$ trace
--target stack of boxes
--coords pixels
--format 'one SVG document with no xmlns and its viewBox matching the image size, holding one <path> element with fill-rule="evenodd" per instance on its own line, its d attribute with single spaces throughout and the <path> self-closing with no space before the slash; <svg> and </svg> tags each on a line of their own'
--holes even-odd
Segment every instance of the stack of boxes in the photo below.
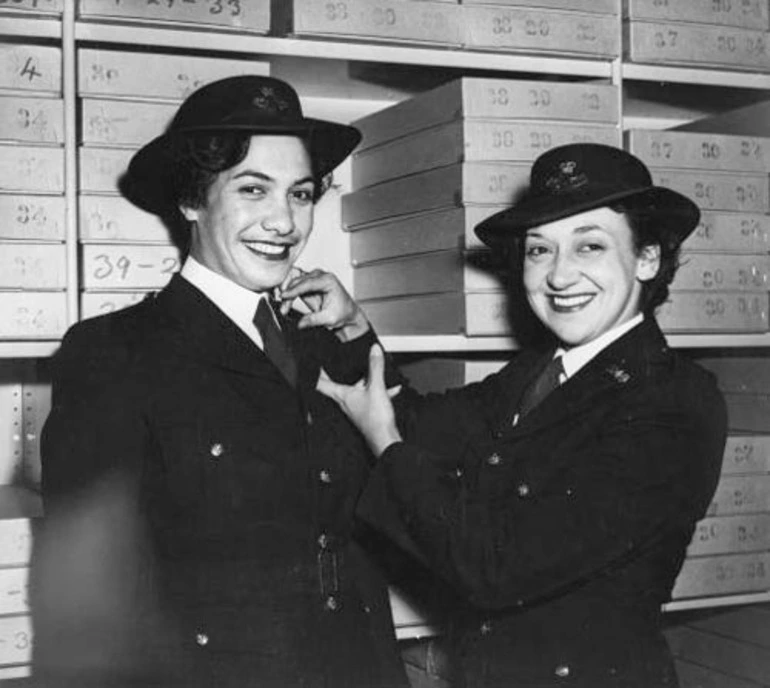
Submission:
<svg viewBox="0 0 770 688">
<path fill-rule="evenodd" d="M 80 99 L 79 200 L 79 238 L 82 246 L 81 275 L 81 316 L 88 317 L 118 309 L 140 300 L 149 292 L 163 287 L 180 267 L 180 255 L 167 228 L 160 219 L 137 208 L 120 195 L 119 181 L 135 151 L 163 132 L 184 98 L 205 83 L 239 74 L 269 74 L 269 65 L 263 62 L 105 50 L 81 49 L 78 53 L 78 91 Z"/>
<path fill-rule="evenodd" d="M 659 312 L 659 320 L 665 332 L 719 333 L 768 331 L 768 291 L 770 287 L 770 262 L 768 238 L 770 234 L 770 200 L 768 196 L 768 173 L 770 169 L 770 138 L 668 130 L 662 131 L 632 130 L 627 133 L 627 148 L 647 164 L 656 183 L 679 191 L 695 201 L 703 213 L 701 224 L 683 246 L 681 264 L 671 288 L 671 298 Z"/>
<path fill-rule="evenodd" d="M 0 229 L 0 339 L 55 339 L 62 335 L 66 326 L 66 283 L 64 183 L 64 124 L 61 82 L 62 57 L 60 48 L 38 45 L 0 44 L 0 215 L 3 219 Z"/>
<path fill-rule="evenodd" d="M 620 49 L 619 0 L 459 0 L 346 0 L 330 3 L 325 0 L 274 0 L 274 31 L 282 35 L 341 38 L 427 44 L 455 48 L 491 50 L 537 54 L 557 54 L 597 59 L 618 57 Z"/>
<path fill-rule="evenodd" d="M 624 17 L 624 42 L 626 57 L 630 62 L 691 66 L 704 66 L 755 71 L 767 71 L 770 67 L 770 48 L 768 44 L 768 3 L 764 0 L 743 0 L 739 2 L 728 0 L 625 0 Z"/>
<path fill-rule="evenodd" d="M 477 78 L 462 78 L 356 121 L 364 137 L 352 160 L 352 192 L 342 197 L 342 226 L 351 233 L 354 293 L 380 334 L 439 334 L 494 335 L 507 333 L 504 286 L 490 263 L 490 254 L 477 239 L 472 228 L 486 217 L 507 206 L 528 185 L 531 162 L 548 148 L 580 140 L 620 146 L 617 87 L 604 83 L 565 83 Z"/>
<path fill-rule="evenodd" d="M 181 0 L 177 2 L 171 0 L 138 2 L 134 0 L 125 2 L 118 0 L 79 0 L 78 10 L 80 19 L 112 20 L 141 23 L 164 24 L 211 29 L 233 30 L 266 35 L 270 28 L 270 0 Z"/>
</svg>

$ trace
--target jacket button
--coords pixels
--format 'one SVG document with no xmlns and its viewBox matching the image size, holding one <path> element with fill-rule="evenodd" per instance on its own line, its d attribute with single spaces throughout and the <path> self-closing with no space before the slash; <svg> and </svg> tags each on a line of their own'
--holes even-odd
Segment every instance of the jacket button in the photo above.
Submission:
<svg viewBox="0 0 770 688">
<path fill-rule="evenodd" d="M 492 625 L 490 621 L 485 621 L 480 625 L 479 631 L 481 635 L 489 635 L 492 631 Z"/>
<path fill-rule="evenodd" d="M 501 457 L 498 453 L 494 453 L 487 458 L 487 464 L 491 466 L 498 466 L 502 461 Z"/>
<path fill-rule="evenodd" d="M 196 634 L 196 644 L 202 647 L 207 645 L 209 642 L 209 636 L 204 633 L 200 632 Z"/>
<path fill-rule="evenodd" d="M 556 676 L 564 678 L 570 675 L 570 667 L 567 665 L 560 665 L 556 667 L 554 672 Z"/>
<path fill-rule="evenodd" d="M 527 497 L 530 493 L 530 486 L 525 483 L 521 483 L 517 485 L 516 491 L 519 497 L 523 498 Z"/>
<path fill-rule="evenodd" d="M 329 543 L 329 539 L 327 535 L 325 533 L 321 533 L 323 534 L 320 534 L 317 540 L 319 547 L 323 549 L 326 549 Z"/>
<path fill-rule="evenodd" d="M 322 483 L 328 484 L 332 482 L 332 477 L 330 471 L 324 469 L 319 472 L 319 478 Z"/>
<path fill-rule="evenodd" d="M 325 608 L 329 611 L 338 611 L 340 604 L 336 597 L 330 594 L 326 599 L 324 603 Z"/>
<path fill-rule="evenodd" d="M 313 417 L 312 413 L 308 411 L 306 417 L 306 421 L 307 425 L 312 425 L 314 420 Z"/>
<path fill-rule="evenodd" d="M 215 458 L 220 457 L 224 452 L 224 446 L 218 442 L 211 445 L 210 450 L 210 455 Z"/>
</svg>

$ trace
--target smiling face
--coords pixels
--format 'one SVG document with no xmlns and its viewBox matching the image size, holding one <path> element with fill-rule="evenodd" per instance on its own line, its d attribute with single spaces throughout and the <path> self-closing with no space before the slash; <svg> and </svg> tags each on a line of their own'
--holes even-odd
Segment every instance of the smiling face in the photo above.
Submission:
<svg viewBox="0 0 770 688">
<path fill-rule="evenodd" d="M 266 291 L 281 284 L 306 245 L 313 227 L 314 191 L 310 156 L 302 140 L 294 136 L 255 135 L 251 139 L 247 155 L 240 163 L 220 173 L 207 190 L 205 203 L 196 208 L 184 206 L 180 208 L 186 219 L 192 223 L 190 255 L 206 267 L 252 291 Z"/>
<path fill-rule="evenodd" d="M 642 282 L 653 279 L 659 267 L 659 246 L 646 246 L 639 253 L 635 248 L 632 230 L 625 217 L 605 206 L 535 227 L 527 231 L 524 248 L 523 281 L 529 303 L 538 318 L 568 348 L 588 343 L 613 328 L 629 320 L 639 313 Z"/>
</svg>

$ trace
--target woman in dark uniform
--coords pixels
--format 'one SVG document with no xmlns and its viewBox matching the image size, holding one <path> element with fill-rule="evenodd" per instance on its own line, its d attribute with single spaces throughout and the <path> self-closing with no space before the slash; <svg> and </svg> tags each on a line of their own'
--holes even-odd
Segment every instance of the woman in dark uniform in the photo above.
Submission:
<svg viewBox="0 0 770 688">
<path fill-rule="evenodd" d="M 369 486 L 361 509 L 371 523 L 415 552 L 465 600 L 450 629 L 460 686 L 492 688 L 574 686 L 585 688 L 658 688 L 677 685 L 673 664 L 661 631 L 661 605 L 668 600 L 697 521 L 704 515 L 718 481 L 726 432 L 726 408 L 712 376 L 669 347 L 656 322 L 655 309 L 665 300 L 678 264 L 679 246 L 699 222 L 699 210 L 687 197 L 653 184 L 647 168 L 631 154 L 609 146 L 576 143 L 544 153 L 533 165 L 530 188 L 516 205 L 485 220 L 475 230 L 484 243 L 509 256 L 514 303 L 521 299 L 540 326 L 540 347 L 526 347 L 500 372 L 464 388 L 422 397 L 383 381 L 384 357 L 377 345 L 371 350 L 369 380 L 349 387 L 321 379 L 320 389 L 336 400 L 364 434 L 378 459 L 377 480 Z"/>
</svg>

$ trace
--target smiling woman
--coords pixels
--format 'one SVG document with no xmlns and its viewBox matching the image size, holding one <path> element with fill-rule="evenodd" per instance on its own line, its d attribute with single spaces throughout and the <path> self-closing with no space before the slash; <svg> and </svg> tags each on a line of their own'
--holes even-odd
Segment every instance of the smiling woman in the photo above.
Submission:
<svg viewBox="0 0 770 688">
<path fill-rule="evenodd" d="M 569 686 L 580 688 L 673 688 L 677 684 L 674 666 L 661 631 L 661 605 L 668 600 L 696 523 L 704 515 L 718 482 L 726 433 L 726 408 L 712 376 L 667 346 L 654 315 L 676 270 L 679 247 L 698 223 L 699 210 L 687 197 L 655 185 L 640 160 L 620 149 L 592 144 L 572 144 L 547 151 L 533 165 L 529 190 L 517 204 L 475 227 L 480 239 L 509 259 L 513 301 L 524 304 L 544 335 L 535 346 L 522 349 L 504 369 L 480 382 L 439 395 L 418 396 L 386 363 L 378 347 L 371 350 L 369 381 L 347 387 L 322 378 L 319 389 L 334 399 L 361 430 L 380 461 L 359 508 L 362 517 L 427 564 L 456 590 L 463 601 L 454 614 L 452 639 L 459 687 L 486 688 Z"/>
</svg>

